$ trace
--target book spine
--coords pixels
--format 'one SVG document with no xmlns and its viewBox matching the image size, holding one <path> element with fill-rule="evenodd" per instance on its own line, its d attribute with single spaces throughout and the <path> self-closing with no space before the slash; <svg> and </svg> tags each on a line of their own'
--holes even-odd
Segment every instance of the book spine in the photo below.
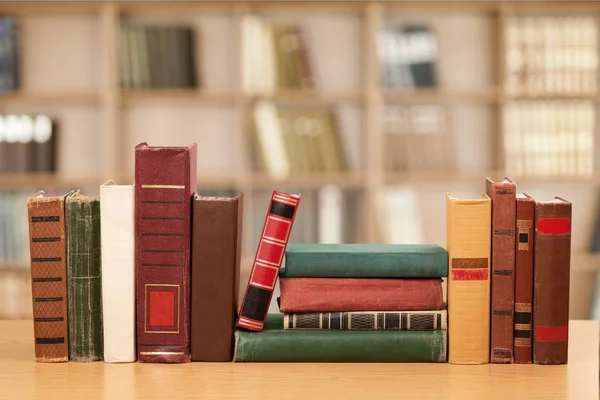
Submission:
<svg viewBox="0 0 600 400">
<path fill-rule="evenodd" d="M 118 186 L 110 184 L 100 186 L 101 253 L 102 279 L 102 295 L 104 346 L 104 362 L 133 362 L 136 358 L 135 333 L 135 263 L 134 232 L 134 189 L 132 185 Z"/>
<path fill-rule="evenodd" d="M 35 361 L 40 362 L 68 362 L 68 355 L 69 338 L 68 334 L 67 289 L 64 207 L 64 199 L 60 197 L 52 198 L 40 198 L 32 197 L 27 200 L 28 206 L 29 232 L 31 264 L 32 292 L 35 347 Z"/>
<path fill-rule="evenodd" d="M 489 335 L 490 285 L 491 211 L 491 200 L 485 193 L 481 199 L 459 199 L 447 195 L 447 246 L 449 253 L 448 304 L 449 334 L 448 362 L 455 364 L 484 364 L 489 362 L 489 349 L 490 339 Z"/>
<path fill-rule="evenodd" d="M 537 364 L 566 364 L 568 360 L 569 287 L 570 279 L 571 225 L 572 212 L 571 203 L 565 202 L 560 203 L 552 202 L 536 202 L 535 219 L 534 283 L 533 340 L 533 362 Z"/>
<path fill-rule="evenodd" d="M 236 331 L 236 336 L 233 362 L 442 362 L 446 362 L 447 331 L 442 330 L 422 331 L 303 331 L 298 330 L 285 332 L 277 331 L 252 332 L 242 331 Z"/>
<path fill-rule="evenodd" d="M 305 330 L 419 330 L 447 330 L 447 310 L 437 310 L 435 311 L 395 311 L 333 312 L 311 313 L 289 313 L 284 315 L 284 322 L 283 326 L 285 330 L 294 330 L 298 329 Z"/>
<path fill-rule="evenodd" d="M 292 312 L 324 312 L 347 311 L 376 311 L 399 310 L 411 311 L 420 310 L 439 310 L 443 308 L 443 297 L 441 279 L 430 278 L 426 279 L 413 278 L 409 279 L 368 278 L 280 278 L 280 311 L 285 313 Z"/>
<path fill-rule="evenodd" d="M 517 233 L 515 271 L 515 296 L 514 319 L 514 363 L 532 363 L 532 311 L 533 289 L 533 266 L 534 244 L 534 233 L 533 228 L 535 209 L 535 202 L 530 198 L 517 198 L 517 213 L 516 219 Z"/>
<path fill-rule="evenodd" d="M 78 362 L 89 362 L 103 359 L 103 336 L 101 276 L 100 204 L 98 199 L 84 197 L 76 193 L 66 198 L 67 263 L 68 285 L 68 306 L 69 344 L 70 360 Z"/>
<path fill-rule="evenodd" d="M 153 147 L 141 142 L 135 149 L 135 231 L 136 277 L 137 360 L 141 362 L 176 363 L 190 362 L 190 247 L 191 225 L 191 200 L 197 185 L 197 144 L 184 147 Z"/>
<path fill-rule="evenodd" d="M 491 298 L 490 321 L 491 336 L 490 351 L 490 363 L 513 363 L 514 305 L 514 284 L 515 250 L 516 204 L 516 186 L 513 182 L 506 180 L 502 182 L 493 182 L 488 178 L 486 182 L 487 195 L 491 198 L 492 212 L 491 267 L 492 272 L 491 281 Z"/>
<path fill-rule="evenodd" d="M 243 205 L 243 193 L 236 197 L 204 197 L 195 195 L 193 205 L 191 296 L 191 353 L 192 361 L 231 361 L 233 352 L 233 335 L 237 314 L 238 286 L 240 270 L 240 258 Z"/>
<path fill-rule="evenodd" d="M 252 268 L 236 326 L 255 331 L 259 331 L 263 329 L 270 303 L 293 225 L 300 199 L 300 195 L 293 195 L 277 191 L 273 191 Z"/>
</svg>

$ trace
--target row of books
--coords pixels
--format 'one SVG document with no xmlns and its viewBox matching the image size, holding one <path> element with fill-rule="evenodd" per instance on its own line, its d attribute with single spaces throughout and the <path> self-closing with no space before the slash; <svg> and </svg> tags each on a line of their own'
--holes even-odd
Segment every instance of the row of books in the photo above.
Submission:
<svg viewBox="0 0 600 400">
<path fill-rule="evenodd" d="M 198 34 L 192 27 L 184 25 L 162 24 L 147 24 L 123 21 L 120 27 L 118 45 L 119 57 L 120 83 L 122 88 L 129 89 L 160 88 L 189 88 L 199 86 L 199 79 L 196 66 L 196 38 Z"/>
<path fill-rule="evenodd" d="M 507 67 L 507 77 L 506 86 L 509 93 L 518 94 L 553 93 L 596 93 L 598 74 L 598 33 L 597 20 L 592 16 L 512 16 L 507 21 L 506 39 L 507 53 L 506 61 Z"/>
<path fill-rule="evenodd" d="M 25 269 L 29 264 L 29 242 L 27 222 L 27 209 L 25 205 L 27 194 L 16 192 L 0 192 L 0 265 L 9 265 L 13 268 L 21 268 Z"/>
<path fill-rule="evenodd" d="M 31 172 L 46 173 L 54 173 L 57 168 L 57 146 L 58 126 L 57 122 L 47 115 L 7 114 L 9 115 L 0 115 L 0 173 L 27 173 Z"/>
<path fill-rule="evenodd" d="M 593 175 L 594 141 L 596 126 L 596 115 L 595 106 L 592 101 L 557 101 L 517 101 L 508 103 L 505 109 L 505 126 L 504 135 L 505 163 L 510 174 L 521 176 L 542 177 L 579 177 L 588 178 Z"/>
</svg>

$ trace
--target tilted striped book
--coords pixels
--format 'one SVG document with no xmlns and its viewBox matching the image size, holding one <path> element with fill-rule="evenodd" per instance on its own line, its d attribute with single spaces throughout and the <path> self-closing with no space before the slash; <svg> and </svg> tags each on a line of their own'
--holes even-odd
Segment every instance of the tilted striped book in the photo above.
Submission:
<svg viewBox="0 0 600 400">
<path fill-rule="evenodd" d="M 300 329 L 305 330 L 309 329 L 318 330 L 447 330 L 447 310 L 435 310 L 433 311 L 371 311 L 308 313 L 288 313 L 284 315 L 284 330 Z"/>
</svg>

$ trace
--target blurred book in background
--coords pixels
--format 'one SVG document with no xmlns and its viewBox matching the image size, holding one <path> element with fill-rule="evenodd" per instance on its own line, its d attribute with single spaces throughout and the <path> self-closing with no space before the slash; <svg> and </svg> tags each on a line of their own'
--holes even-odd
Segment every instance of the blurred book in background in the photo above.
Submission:
<svg viewBox="0 0 600 400">
<path fill-rule="evenodd" d="M 0 92 L 14 91 L 20 88 L 20 74 L 19 27 L 15 18 L 7 16 L 0 16 Z"/>
</svg>

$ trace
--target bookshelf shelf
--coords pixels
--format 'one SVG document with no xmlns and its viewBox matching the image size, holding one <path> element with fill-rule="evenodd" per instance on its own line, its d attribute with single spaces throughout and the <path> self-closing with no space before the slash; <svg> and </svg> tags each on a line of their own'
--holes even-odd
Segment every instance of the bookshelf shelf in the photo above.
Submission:
<svg viewBox="0 0 600 400">
<path fill-rule="evenodd" d="M 100 100 L 100 93 L 88 92 L 68 92 L 30 93 L 16 91 L 18 92 L 4 92 L 0 93 L 0 105 L 5 106 L 13 105 L 17 104 L 27 106 L 52 105 L 87 105 L 94 106 L 98 104 Z"/>
<path fill-rule="evenodd" d="M 594 178 L 569 177 L 569 176 L 562 177 L 526 176 L 520 176 L 500 170 L 496 171 L 474 171 L 470 172 L 466 171 L 441 171 L 422 171 L 400 172 L 389 172 L 385 174 L 385 182 L 389 185 L 400 184 L 433 183 L 459 181 L 463 183 L 475 183 L 479 182 L 486 177 L 491 177 L 497 179 L 507 176 L 519 183 L 527 184 L 572 183 L 586 185 L 600 185 L 600 179 Z"/>
<path fill-rule="evenodd" d="M 363 92 L 359 91 L 337 91 L 315 90 L 292 90 L 288 91 L 283 91 L 275 93 L 257 94 L 246 94 L 246 99 L 251 101 L 262 100 L 269 100 L 282 102 L 301 103 L 326 102 L 338 103 L 341 102 L 362 102 L 364 98 Z"/>
<path fill-rule="evenodd" d="M 600 100 L 599 93 L 525 93 L 523 94 L 508 94 L 504 95 L 504 101 L 523 100 L 548 101 L 557 101 L 586 100 L 595 101 Z"/>
<path fill-rule="evenodd" d="M 299 176 L 292 176 L 286 179 L 280 180 L 275 180 L 267 176 L 257 174 L 252 177 L 251 182 L 251 187 L 259 189 L 265 189 L 272 188 L 276 186 L 280 187 L 303 188 L 317 188 L 328 185 L 337 186 L 343 188 L 361 189 L 365 187 L 366 178 L 363 174 L 353 173 L 340 173 L 338 174 L 326 174 Z"/>
<path fill-rule="evenodd" d="M 14 274 L 26 277 L 29 277 L 31 273 L 29 265 L 21 265 L 10 263 L 5 264 L 0 261 L 0 274 Z"/>
<path fill-rule="evenodd" d="M 188 89 L 167 89 L 123 90 L 121 93 L 121 101 L 126 106 L 155 104 L 155 105 L 196 103 L 215 104 L 230 104 L 234 102 L 235 98 L 235 94 L 226 92 L 211 92 L 192 88 Z"/>
<path fill-rule="evenodd" d="M 75 178 L 63 177 L 57 174 L 36 174 L 31 173 L 27 174 L 0 174 L 0 190 L 32 191 L 44 189 L 45 190 L 62 190 L 66 188 L 79 188 L 83 189 L 96 188 L 108 180 L 97 177 L 79 177 Z"/>
<path fill-rule="evenodd" d="M 477 90 L 461 90 L 439 89 L 421 89 L 419 90 L 392 90 L 385 92 L 385 101 L 389 104 L 448 104 L 465 103 L 488 104 L 494 104 L 499 102 L 499 89 Z"/>
</svg>

